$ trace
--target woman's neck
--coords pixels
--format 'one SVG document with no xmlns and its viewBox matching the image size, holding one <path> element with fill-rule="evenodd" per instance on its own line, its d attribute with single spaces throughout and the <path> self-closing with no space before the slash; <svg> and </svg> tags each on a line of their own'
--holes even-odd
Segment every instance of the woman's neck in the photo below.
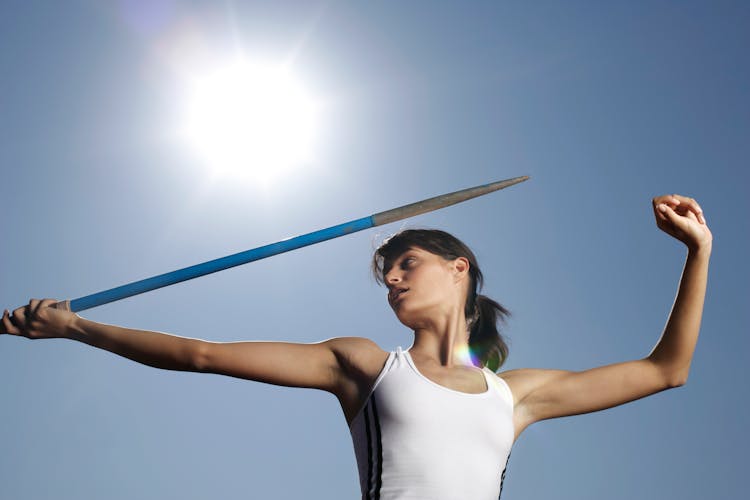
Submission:
<svg viewBox="0 0 750 500">
<path fill-rule="evenodd" d="M 469 356 L 467 324 L 462 307 L 444 315 L 437 321 L 432 320 L 427 324 L 414 329 L 415 340 L 409 352 L 422 358 L 445 367 L 451 367 L 457 365 L 464 366 L 472 364 Z"/>
</svg>

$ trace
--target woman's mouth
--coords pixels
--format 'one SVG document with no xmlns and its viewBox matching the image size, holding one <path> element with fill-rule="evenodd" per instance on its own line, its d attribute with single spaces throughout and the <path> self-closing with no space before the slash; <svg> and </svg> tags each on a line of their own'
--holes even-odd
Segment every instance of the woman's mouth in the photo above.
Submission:
<svg viewBox="0 0 750 500">
<path fill-rule="evenodd" d="M 393 288 L 389 293 L 389 301 L 393 303 L 394 302 L 398 300 L 408 289 L 404 288 Z"/>
</svg>

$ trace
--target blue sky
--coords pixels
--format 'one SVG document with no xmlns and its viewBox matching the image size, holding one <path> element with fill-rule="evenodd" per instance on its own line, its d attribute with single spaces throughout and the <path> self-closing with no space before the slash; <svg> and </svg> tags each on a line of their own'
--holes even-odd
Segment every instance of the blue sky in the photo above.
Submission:
<svg viewBox="0 0 750 500">
<path fill-rule="evenodd" d="M 672 304 L 685 255 L 685 249 L 655 228 L 649 202 L 654 195 L 676 192 L 697 198 L 715 237 L 702 332 L 687 386 L 604 412 L 535 424 L 514 445 L 503 499 L 585 499 L 740 498 L 745 491 L 748 325 L 748 173 L 750 116 L 749 7 L 743 2 L 475 2 L 144 2 L 131 2 L 3 2 L 0 6 L 0 156 L 3 227 L 0 302 L 9 309 L 38 296 L 72 298 L 450 191 L 523 174 L 533 178 L 520 186 L 408 221 L 407 225 L 442 228 L 459 236 L 476 251 L 486 277 L 485 291 L 511 309 L 509 367 L 580 369 L 645 356 L 658 339 Z M 357 498 L 358 482 L 350 437 L 336 400 L 326 393 L 268 386 L 225 377 L 157 371 L 67 340 L 32 341 L 4 337 L 0 339 L 0 444 L 0 497 L 17 499 L 128 498 Z M 386 350 L 410 345 L 411 335 L 393 316 L 367 265 L 377 241 L 404 226 L 396 223 L 82 313 L 93 320 L 219 341 L 254 339 L 311 342 L 345 334 L 370 337 Z M 239 54 L 287 63 L 322 104 L 315 158 L 267 185 L 214 177 L 174 132 L 180 118 L 184 67 L 193 55 L 219 59 Z"/>
</svg>

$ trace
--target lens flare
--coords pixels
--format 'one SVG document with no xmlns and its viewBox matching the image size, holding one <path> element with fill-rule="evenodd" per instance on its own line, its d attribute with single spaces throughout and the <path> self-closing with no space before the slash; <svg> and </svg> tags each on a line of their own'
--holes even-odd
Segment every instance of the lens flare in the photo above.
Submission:
<svg viewBox="0 0 750 500">
<path fill-rule="evenodd" d="M 461 346 L 456 350 L 456 354 L 461 362 L 467 365 L 470 363 L 475 366 L 481 366 L 480 360 L 472 351 L 470 347 L 468 345 L 464 346 Z"/>
</svg>

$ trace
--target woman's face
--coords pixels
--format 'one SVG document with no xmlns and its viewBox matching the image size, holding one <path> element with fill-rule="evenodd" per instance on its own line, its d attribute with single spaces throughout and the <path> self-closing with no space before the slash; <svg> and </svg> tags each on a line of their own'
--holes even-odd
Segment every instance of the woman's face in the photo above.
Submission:
<svg viewBox="0 0 750 500">
<path fill-rule="evenodd" d="M 462 312 L 466 294 L 464 281 L 468 280 L 468 261 L 462 257 L 452 260 L 447 260 L 437 255 L 417 247 L 411 247 L 393 261 L 384 263 L 384 281 L 388 289 L 388 302 L 401 322 L 414 329 L 436 315 L 449 313 L 459 307 Z"/>
</svg>

